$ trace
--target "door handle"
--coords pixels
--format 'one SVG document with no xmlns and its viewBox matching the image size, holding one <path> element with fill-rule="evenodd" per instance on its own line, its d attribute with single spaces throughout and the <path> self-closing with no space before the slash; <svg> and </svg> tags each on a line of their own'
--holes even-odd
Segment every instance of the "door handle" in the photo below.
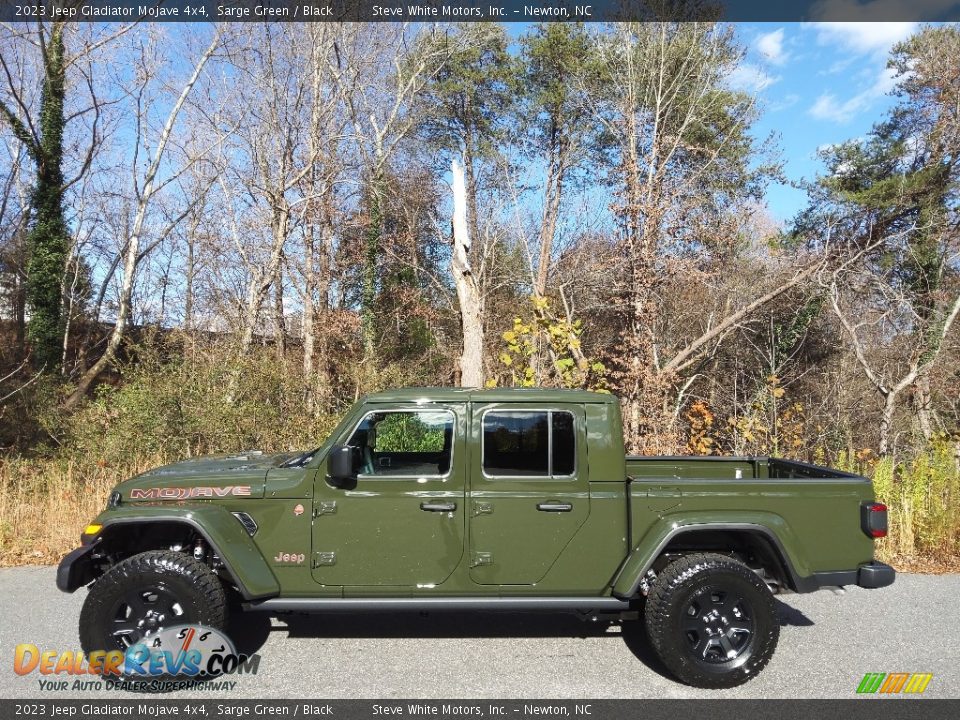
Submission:
<svg viewBox="0 0 960 720">
<path fill-rule="evenodd" d="M 544 512 L 571 512 L 573 508 L 572 503 L 549 502 L 537 503 L 537 510 Z"/>
<path fill-rule="evenodd" d="M 423 502 L 419 505 L 421 510 L 431 512 L 451 512 L 455 511 L 457 507 L 456 503 L 439 503 Z"/>
</svg>

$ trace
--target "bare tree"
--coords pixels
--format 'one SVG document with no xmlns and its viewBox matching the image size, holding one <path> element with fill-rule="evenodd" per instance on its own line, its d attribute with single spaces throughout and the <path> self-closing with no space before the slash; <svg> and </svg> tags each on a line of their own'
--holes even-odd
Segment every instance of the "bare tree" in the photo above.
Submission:
<svg viewBox="0 0 960 720">
<path fill-rule="evenodd" d="M 375 339 L 373 309 L 376 292 L 376 264 L 381 251 L 387 168 L 399 145 L 413 130 L 418 118 L 410 105 L 442 67 L 448 51 L 436 38 L 437 28 L 432 25 L 414 34 L 415 23 L 377 25 L 375 29 L 363 24 L 342 25 L 335 52 L 330 57 L 330 68 L 340 100 L 346 109 L 353 131 L 353 140 L 361 160 L 363 177 L 371 206 L 364 253 L 361 313 L 365 359 L 372 360 Z"/>
<path fill-rule="evenodd" d="M 327 329 L 323 321 L 327 318 L 335 242 L 334 220 L 337 186 L 343 173 L 342 142 L 346 136 L 345 125 L 351 120 L 339 102 L 322 102 L 321 98 L 338 97 L 337 89 L 330 72 L 329 57 L 335 53 L 336 29 L 327 24 L 313 24 L 308 27 L 310 46 L 310 81 L 313 100 L 310 111 L 309 155 L 315 159 L 303 183 L 302 228 L 303 250 L 298 262 L 303 285 L 294 281 L 293 286 L 300 296 L 302 308 L 301 336 L 303 344 L 303 361 L 304 397 L 308 412 L 314 412 L 318 388 L 321 397 L 327 398 L 331 388 L 331 380 L 327 371 Z M 319 369 L 314 361 L 318 350 L 322 359 Z M 318 341 L 318 315 L 323 327 Z"/>
<path fill-rule="evenodd" d="M 286 246 L 294 230 L 302 224 L 308 204 L 329 190 L 330 183 L 316 167 L 324 155 L 329 108 L 329 95 L 321 74 L 331 42 L 317 36 L 317 31 L 291 25 L 269 26 L 244 27 L 240 32 L 246 51 L 235 55 L 234 64 L 243 79 L 239 90 L 231 79 L 222 91 L 231 95 L 230 128 L 222 129 L 219 182 L 225 201 L 234 246 L 249 276 L 242 305 L 240 348 L 244 354 L 250 351 L 268 293 L 274 288 L 274 326 L 282 324 L 282 274 Z M 266 243 L 260 241 L 261 230 L 270 237 Z M 277 343 L 281 342 L 282 328 L 277 327 Z M 308 188 L 311 177 L 318 182 L 313 189 Z"/>
<path fill-rule="evenodd" d="M 453 216 L 452 224 L 453 234 L 453 248 L 451 256 L 451 271 L 458 296 L 463 340 L 463 347 L 459 362 L 460 385 L 466 387 L 482 387 L 484 383 L 483 360 L 484 341 L 483 318 L 483 297 L 470 264 L 471 240 L 468 231 L 466 189 L 463 168 L 455 159 L 452 164 Z"/>
<path fill-rule="evenodd" d="M 835 275 L 829 286 L 831 303 L 834 313 L 845 331 L 856 359 L 864 374 L 883 401 L 879 429 L 879 453 L 884 456 L 891 451 L 891 436 L 894 417 L 903 393 L 928 376 L 932 368 L 940 357 L 945 341 L 960 311 L 960 293 L 947 303 L 929 331 L 915 336 L 907 357 L 901 362 L 895 362 L 892 367 L 884 367 L 869 349 L 883 344 L 878 335 L 886 337 L 888 342 L 897 334 L 893 328 L 905 321 L 900 315 L 911 306 L 909 302 L 897 298 L 895 288 L 888 286 L 876 288 L 883 298 L 879 313 L 863 313 L 863 304 L 858 302 L 859 312 L 844 306 L 841 284 Z M 868 292 L 860 283 L 846 286 L 857 294 Z M 913 316 L 911 324 L 923 324 L 923 318 Z"/>
<path fill-rule="evenodd" d="M 597 88 L 587 89 L 595 104 L 594 114 L 612 140 L 617 159 L 618 199 L 613 208 L 620 224 L 625 271 L 617 291 L 624 324 L 614 377 L 624 402 L 626 438 L 631 451 L 676 451 L 677 441 L 671 402 L 680 374 L 756 310 L 814 275 L 816 264 L 795 273 L 755 299 L 742 299 L 713 317 L 698 336 L 666 336 L 659 297 L 671 275 L 684 269 L 683 257 L 695 250 L 705 254 L 720 252 L 733 236 L 741 201 L 749 197 L 758 178 L 745 160 L 754 152 L 747 131 L 755 113 L 754 100 L 724 88 L 726 73 L 736 66 L 740 56 L 729 28 L 701 23 L 625 23 L 596 41 L 604 69 Z"/>
<path fill-rule="evenodd" d="M 103 354 L 80 378 L 75 389 L 67 398 L 64 405 L 68 409 L 76 406 L 99 376 L 113 361 L 122 341 L 131 316 L 133 292 L 138 268 L 143 258 L 141 244 L 144 234 L 148 211 L 156 193 L 185 171 L 185 166 L 169 177 L 158 181 L 158 174 L 179 114 L 205 66 L 220 45 L 221 36 L 218 28 L 214 33 L 210 43 L 195 62 L 192 72 L 174 99 L 156 141 L 156 145 L 149 154 L 148 164 L 142 178 L 138 174 L 138 168 L 134 162 L 134 194 L 137 202 L 130 234 L 126 241 L 123 253 L 123 276 L 117 317 Z M 144 67 L 137 107 L 138 124 L 143 134 L 149 130 L 149 108 L 142 104 L 152 72 L 150 67 Z M 141 141 L 149 147 L 145 137 Z"/>
<path fill-rule="evenodd" d="M 0 117 L 33 161 L 33 185 L 30 204 L 30 225 L 26 243 L 26 299 L 31 311 L 29 333 L 35 362 L 50 370 L 57 366 L 66 355 L 74 309 L 69 289 L 79 281 L 79 254 L 65 209 L 65 201 L 77 196 L 75 186 L 86 179 L 103 142 L 103 112 L 111 103 L 101 97 L 95 81 L 94 64 L 105 61 L 101 50 L 126 33 L 131 26 L 89 28 L 58 21 L 21 26 L 0 26 L 4 43 L 18 52 L 0 53 L 0 68 L 5 85 L 0 94 Z"/>
<path fill-rule="evenodd" d="M 15 352 L 18 357 L 23 355 L 25 339 L 26 315 L 26 296 L 25 287 L 27 264 L 26 259 L 25 236 L 29 213 L 29 179 L 25 171 L 26 151 L 23 145 L 12 138 L 4 138 L 2 153 L 3 161 L 0 172 L 0 293 L 5 305 L 0 314 L 13 320 L 15 329 Z"/>
</svg>

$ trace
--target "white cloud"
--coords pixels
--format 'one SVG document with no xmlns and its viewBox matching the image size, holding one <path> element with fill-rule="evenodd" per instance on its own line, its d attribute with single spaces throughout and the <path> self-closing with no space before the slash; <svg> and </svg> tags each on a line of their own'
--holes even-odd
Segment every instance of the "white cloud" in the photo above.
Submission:
<svg viewBox="0 0 960 720">
<path fill-rule="evenodd" d="M 762 91 L 780 80 L 779 76 L 772 76 L 758 66 L 750 63 L 741 63 L 728 77 L 728 82 L 732 88 L 748 92 L 757 93 Z"/>
<path fill-rule="evenodd" d="M 760 35 L 757 39 L 755 44 L 758 51 L 766 60 L 776 65 L 782 65 L 789 59 L 789 53 L 785 51 L 783 46 L 784 36 L 784 29 L 780 28 L 774 31 Z"/>
<path fill-rule="evenodd" d="M 909 37 L 917 28 L 917 23 L 909 22 L 817 22 L 813 23 L 805 23 L 804 27 L 817 31 L 817 42 L 821 45 L 838 45 L 844 50 L 855 55 L 874 54 L 886 54 L 893 44 Z"/>
<path fill-rule="evenodd" d="M 779 100 L 774 101 L 770 104 L 769 109 L 772 112 L 777 112 L 785 110 L 797 104 L 800 100 L 800 96 L 795 93 L 789 93 Z"/>
<path fill-rule="evenodd" d="M 857 115 L 869 109 L 875 101 L 893 89 L 896 84 L 895 74 L 892 69 L 884 68 L 879 74 L 871 86 L 845 101 L 840 101 L 831 92 L 820 95 L 808 112 L 813 117 L 820 120 L 827 120 L 842 124 L 848 123 Z"/>
</svg>

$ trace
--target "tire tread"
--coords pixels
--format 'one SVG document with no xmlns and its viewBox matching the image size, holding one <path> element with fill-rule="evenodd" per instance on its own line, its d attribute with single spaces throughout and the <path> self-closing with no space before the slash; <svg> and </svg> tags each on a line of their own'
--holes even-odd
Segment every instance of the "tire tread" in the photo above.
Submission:
<svg viewBox="0 0 960 720">
<path fill-rule="evenodd" d="M 87 655 L 94 650 L 103 650 L 99 629 L 103 615 L 112 601 L 112 591 L 135 582 L 137 578 L 145 575 L 174 575 L 192 586 L 193 599 L 198 606 L 199 624 L 221 630 L 225 627 L 227 616 L 227 599 L 223 585 L 215 573 L 205 564 L 184 553 L 167 550 L 153 550 L 134 555 L 114 565 L 92 585 L 81 611 L 79 624 L 81 647 Z"/>
<path fill-rule="evenodd" d="M 780 626 L 774 598 L 762 579 L 742 562 L 728 556 L 715 553 L 692 553 L 673 561 L 661 572 L 647 597 L 644 618 L 649 640 L 657 654 L 671 672 L 682 681 L 693 686 L 711 689 L 729 688 L 745 683 L 757 675 L 769 663 L 778 642 Z M 729 572 L 754 585 L 763 601 L 761 607 L 754 608 L 757 614 L 764 613 L 769 621 L 769 630 L 756 640 L 756 645 L 746 663 L 733 671 L 721 675 L 704 672 L 685 658 L 676 645 L 680 641 L 670 632 L 670 621 L 680 609 L 676 607 L 676 601 L 681 591 L 698 577 Z"/>
</svg>

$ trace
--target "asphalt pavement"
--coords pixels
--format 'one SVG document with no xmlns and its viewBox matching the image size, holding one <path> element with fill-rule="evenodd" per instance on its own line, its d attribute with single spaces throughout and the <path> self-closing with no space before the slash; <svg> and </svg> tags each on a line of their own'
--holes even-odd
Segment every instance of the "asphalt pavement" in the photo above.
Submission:
<svg viewBox="0 0 960 720">
<path fill-rule="evenodd" d="M 232 623 L 230 633 L 243 650 L 258 652 L 262 657 L 256 676 L 234 676 L 234 688 L 170 693 L 169 698 L 643 698 L 850 698 L 866 672 L 933 673 L 924 697 L 960 698 L 960 576 L 899 575 L 894 587 L 871 591 L 849 587 L 842 596 L 826 590 L 807 595 L 783 595 L 778 599 L 782 628 L 778 650 L 768 667 L 753 681 L 729 691 L 701 691 L 677 683 L 659 666 L 639 634 L 614 625 L 586 623 L 569 615 L 502 614 L 340 614 L 275 618 L 245 613 Z M 67 595 L 56 590 L 53 567 L 0 569 L 0 698 L 100 698 L 103 691 L 40 691 L 40 672 L 19 676 L 12 671 L 15 645 L 30 642 L 42 650 L 78 650 L 77 622 L 86 590 Z"/>
</svg>

